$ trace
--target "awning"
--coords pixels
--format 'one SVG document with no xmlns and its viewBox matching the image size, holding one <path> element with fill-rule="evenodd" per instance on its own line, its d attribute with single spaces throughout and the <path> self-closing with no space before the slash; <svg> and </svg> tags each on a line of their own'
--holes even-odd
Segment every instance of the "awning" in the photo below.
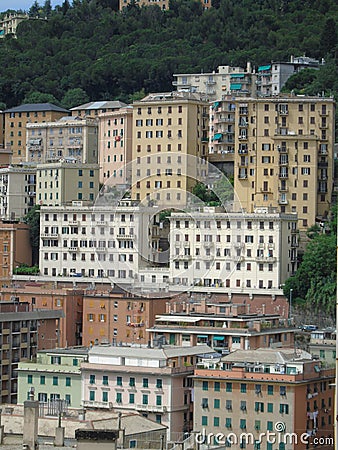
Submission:
<svg viewBox="0 0 338 450">
<path fill-rule="evenodd" d="M 265 65 L 267 66 L 262 66 L 258 67 L 258 71 L 264 71 L 271 70 L 271 65 Z"/>
<path fill-rule="evenodd" d="M 197 322 L 201 319 L 199 317 L 181 316 L 175 316 L 172 315 L 168 316 L 160 316 L 156 317 L 156 321 L 173 322 L 181 322 L 192 323 Z"/>
<path fill-rule="evenodd" d="M 222 138 L 222 134 L 220 133 L 218 133 L 214 135 L 213 140 L 218 140 Z"/>
<path fill-rule="evenodd" d="M 214 335 L 213 340 L 220 341 L 222 341 L 226 338 L 223 336 L 215 336 Z"/>
<path fill-rule="evenodd" d="M 232 79 L 233 78 L 244 78 L 245 76 L 245 74 L 237 73 L 235 74 L 231 74 L 230 78 Z"/>
<path fill-rule="evenodd" d="M 206 335 L 197 335 L 197 338 L 207 339 L 209 337 Z"/>
<path fill-rule="evenodd" d="M 230 86 L 230 90 L 240 90 L 242 88 L 242 84 L 238 83 L 231 83 Z"/>
</svg>

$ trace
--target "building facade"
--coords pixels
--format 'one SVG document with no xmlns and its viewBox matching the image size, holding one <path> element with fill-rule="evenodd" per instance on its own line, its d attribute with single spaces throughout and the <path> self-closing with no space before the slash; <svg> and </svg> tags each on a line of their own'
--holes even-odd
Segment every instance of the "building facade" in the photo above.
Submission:
<svg viewBox="0 0 338 450">
<path fill-rule="evenodd" d="M 36 169 L 34 166 L 23 164 L 24 165 L 7 166 L 9 167 L 0 168 L 0 217 L 3 219 L 22 219 L 36 203 Z"/>
<path fill-rule="evenodd" d="M 84 118 L 87 117 L 94 118 L 98 118 L 99 115 L 104 113 L 116 111 L 127 106 L 128 105 L 124 103 L 119 101 L 98 101 L 94 102 L 91 102 L 80 105 L 76 107 L 71 108 L 71 112 L 72 116 Z"/>
<path fill-rule="evenodd" d="M 37 352 L 36 361 L 20 362 L 17 369 L 18 375 L 18 395 L 17 404 L 23 404 L 27 399 L 27 395 L 33 386 L 36 399 L 42 403 L 52 403 L 56 400 L 62 400 L 66 402 L 67 407 L 79 409 L 82 405 L 81 365 L 82 361 L 88 360 L 88 349 L 79 347 L 69 347 L 64 349 L 54 349 Z"/>
<path fill-rule="evenodd" d="M 333 184 L 333 153 L 335 104 L 333 98 L 283 96 L 274 98 L 258 99 L 248 99 L 236 102 L 235 165 L 234 187 L 243 208 L 249 213 L 259 206 L 276 207 L 283 213 L 298 213 L 299 229 L 304 230 L 314 224 L 316 220 L 326 218 L 330 207 Z"/>
<path fill-rule="evenodd" d="M 310 352 L 314 357 L 319 358 L 323 365 L 333 367 L 335 363 L 336 359 L 336 331 L 332 328 L 328 328 L 326 329 L 318 330 L 311 332 L 310 341 L 308 347 Z"/>
<path fill-rule="evenodd" d="M 133 130 L 132 177 L 131 198 L 153 204 L 180 205 L 185 204 L 187 200 L 187 192 L 190 192 L 198 179 L 206 176 L 205 159 L 207 155 L 208 129 L 208 103 L 201 100 L 199 95 L 181 92 L 151 94 L 140 101 L 133 104 Z"/>
<path fill-rule="evenodd" d="M 40 311 L 48 310 L 56 311 L 60 316 L 59 322 L 57 328 L 53 327 L 51 331 L 39 333 L 39 348 L 40 350 L 58 347 L 77 346 L 82 344 L 82 328 L 83 306 L 83 290 L 70 287 L 66 288 L 51 287 L 51 283 L 32 283 L 28 281 L 20 286 L 10 286 L 2 287 L 0 291 L 1 302 L 7 302 L 14 301 L 21 303 L 28 304 L 30 309 Z"/>
<path fill-rule="evenodd" d="M 0 361 L 1 375 L 0 373 L 1 391 L 1 403 L 17 403 L 18 386 L 16 369 L 17 370 L 19 361 L 28 361 L 36 356 L 37 351 L 40 347 L 40 335 L 43 334 L 50 346 L 50 338 L 54 337 L 59 325 L 59 321 L 62 316 L 62 312 L 49 310 L 41 311 L 33 311 L 27 303 L 19 303 L 13 300 L 0 303 L 0 349 L 1 356 Z"/>
<path fill-rule="evenodd" d="M 53 206 L 64 205 L 73 201 L 84 201 L 90 204 L 93 204 L 99 192 L 99 168 L 98 164 L 84 164 L 73 161 L 60 162 L 45 164 L 38 164 L 36 172 L 36 198 L 37 204 Z"/>
<path fill-rule="evenodd" d="M 30 123 L 26 124 L 26 140 L 27 144 L 26 157 L 27 162 L 36 164 L 53 163 L 64 161 L 93 164 L 98 163 L 98 126 L 96 120 L 86 117 L 82 118 L 65 116 L 58 120 L 52 122 Z"/>
<path fill-rule="evenodd" d="M 88 408 L 115 409 L 113 411 L 137 411 L 149 418 L 168 427 L 168 440 L 180 440 L 185 432 L 189 432 L 192 428 L 191 415 L 192 409 L 191 386 L 190 377 L 193 373 L 193 367 L 199 359 L 199 355 L 215 353 L 208 346 L 185 348 L 176 347 L 156 348 L 117 347 L 107 346 L 94 346 L 89 350 L 87 363 L 82 363 L 83 397 L 83 407 Z"/>
<path fill-rule="evenodd" d="M 303 449 L 305 445 L 299 437 L 308 435 L 309 442 L 316 438 L 333 436 L 334 410 L 334 390 L 331 384 L 334 380 L 333 370 L 322 369 L 319 361 L 313 361 L 311 355 L 292 349 L 281 352 L 265 349 L 251 351 L 237 351 L 221 358 L 214 368 L 205 368 L 201 365 L 195 370 L 194 381 L 194 431 L 207 435 L 211 432 L 211 446 L 222 444 L 229 447 L 226 436 L 237 437 L 236 448 L 254 449 L 258 446 L 270 450 L 274 448 Z M 275 432 L 276 444 L 266 439 L 266 431 Z M 219 432 L 223 433 L 222 442 L 217 442 L 214 438 Z M 294 439 L 290 441 L 290 433 L 294 433 L 298 438 L 298 442 Z M 281 424 L 278 429 L 276 423 Z M 261 439 L 261 432 L 265 433 Z"/>
<path fill-rule="evenodd" d="M 131 175 L 128 169 L 132 156 L 132 130 L 133 116 L 132 107 L 126 107 L 113 112 L 105 113 L 99 115 L 99 145 L 100 151 L 99 155 L 100 173 L 100 183 L 104 184 L 108 180 L 109 185 L 119 184 L 122 185 L 129 185 L 131 181 Z"/>
<path fill-rule="evenodd" d="M 209 101 L 220 100 L 224 95 L 239 96 L 248 96 L 255 95 L 256 85 L 256 76 L 252 68 L 250 63 L 247 63 L 246 69 L 239 67 L 233 67 L 226 65 L 218 67 L 216 71 L 197 74 L 173 74 L 174 79 L 173 84 L 177 89 L 179 91 L 183 91 L 199 93 L 206 97 Z"/>
<path fill-rule="evenodd" d="M 235 288 L 255 288 L 278 289 L 296 269 L 298 239 L 297 232 L 297 216 L 292 214 L 285 214 L 269 213 L 268 209 L 257 209 L 254 214 L 218 212 L 216 208 L 207 207 L 201 212 L 196 212 L 192 214 L 178 213 L 172 213 L 170 217 L 170 279 L 174 284 L 189 286 L 193 285 Z"/>
<path fill-rule="evenodd" d="M 26 123 L 51 122 L 57 120 L 64 116 L 69 114 L 69 111 L 49 103 L 38 103 L 36 104 L 26 104 L 9 109 L 4 111 L 5 119 L 5 147 L 11 150 L 12 154 L 12 163 L 20 163 L 26 161 Z"/>
</svg>

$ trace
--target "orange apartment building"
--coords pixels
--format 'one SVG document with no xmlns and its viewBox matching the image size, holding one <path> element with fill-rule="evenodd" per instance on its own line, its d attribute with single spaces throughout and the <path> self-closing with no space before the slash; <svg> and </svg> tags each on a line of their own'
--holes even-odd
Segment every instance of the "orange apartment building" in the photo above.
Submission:
<svg viewBox="0 0 338 450">
<path fill-rule="evenodd" d="M 50 103 L 37 103 L 35 104 L 26 104 L 8 109 L 4 111 L 5 122 L 4 133 L 4 147 L 12 151 L 12 163 L 18 163 L 26 161 L 26 123 L 52 122 L 70 114 L 68 110 L 59 107 Z"/>
<path fill-rule="evenodd" d="M 16 267 L 26 263 L 29 267 L 32 263 L 32 252 L 30 240 L 29 226 L 23 223 L 8 221 L 0 221 L 0 283 L 3 284 L 9 283 Z"/>
<path fill-rule="evenodd" d="M 135 297 L 116 288 L 110 292 L 94 291 L 86 290 L 83 299 L 83 328 L 82 345 L 86 345 L 98 343 L 117 343 L 121 342 L 129 344 L 133 343 L 140 344 L 148 344 L 150 339 L 150 335 L 146 328 L 153 327 L 156 315 L 164 313 L 166 308 L 167 298 L 159 298 Z"/>
<path fill-rule="evenodd" d="M 79 289 L 66 288 L 53 289 L 53 284 L 25 283 L 27 284 L 19 287 L 11 286 L 0 289 L 0 301 L 11 301 L 24 302 L 29 304 L 33 310 L 48 310 L 63 311 L 63 316 L 60 320 L 58 331 L 52 335 L 52 343 L 46 343 L 44 348 L 51 348 L 72 346 L 81 345 L 83 296 L 83 290 Z"/>
<path fill-rule="evenodd" d="M 216 433 L 223 433 L 222 439 L 228 447 L 227 436 L 239 440 L 232 448 L 245 448 L 249 450 L 265 449 L 270 450 L 292 450 L 312 448 L 315 438 L 326 438 L 321 448 L 332 448 L 333 443 L 334 403 L 334 370 L 321 368 L 321 363 L 306 352 L 289 348 L 279 351 L 268 349 L 261 349 L 248 351 L 238 350 L 215 361 L 197 366 L 194 376 L 194 429 L 196 433 L 210 434 L 209 445 L 216 445 Z M 269 442 L 266 435 L 268 431 L 275 434 L 276 442 Z M 300 440 L 308 436 L 310 447 Z"/>
</svg>

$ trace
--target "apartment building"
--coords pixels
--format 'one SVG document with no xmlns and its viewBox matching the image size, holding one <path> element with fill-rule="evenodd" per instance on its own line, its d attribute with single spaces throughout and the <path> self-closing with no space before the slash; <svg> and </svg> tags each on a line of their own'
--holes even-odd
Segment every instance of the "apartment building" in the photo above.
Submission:
<svg viewBox="0 0 338 450">
<path fill-rule="evenodd" d="M 66 161 L 44 164 L 38 164 L 36 174 L 36 197 L 38 205 L 47 205 L 51 206 L 64 205 L 73 201 L 85 201 L 93 205 L 99 192 L 99 164 L 84 164 L 73 161 Z"/>
<path fill-rule="evenodd" d="M 99 115 L 104 113 L 116 111 L 127 106 L 128 105 L 120 101 L 97 101 L 95 102 L 89 102 L 70 109 L 72 116 L 84 118 L 85 117 L 98 118 Z"/>
<path fill-rule="evenodd" d="M 208 135 L 208 103 L 200 99 L 200 95 L 180 92 L 150 94 L 141 101 L 133 103 L 133 123 L 132 182 L 131 195 L 133 199 L 171 206 L 185 204 L 187 200 L 187 192 L 190 192 L 198 179 L 204 179 L 206 175 L 206 162 Z"/>
<path fill-rule="evenodd" d="M 319 69 L 321 64 L 324 64 L 324 60 L 321 61 L 308 57 L 304 56 L 297 57 L 291 56 L 289 62 L 283 62 L 273 61 L 269 64 L 257 67 L 257 79 L 256 83 L 257 87 L 257 96 L 263 96 L 267 97 L 280 94 L 281 90 L 289 78 L 296 73 L 304 69 Z"/>
<path fill-rule="evenodd" d="M 57 328 L 52 326 L 52 331 L 39 333 L 39 348 L 40 350 L 58 347 L 77 346 L 82 344 L 83 295 L 83 290 L 74 288 L 70 286 L 67 288 L 53 286 L 49 283 L 35 283 L 28 281 L 22 284 L 8 285 L 1 287 L 0 292 L 0 298 L 2 303 L 14 301 L 20 304 L 29 305 L 30 310 L 35 311 L 56 311 L 60 316 L 59 322 Z"/>
<path fill-rule="evenodd" d="M 0 217 L 7 220 L 12 219 L 22 219 L 36 203 L 36 167 L 28 164 L 22 164 L 18 165 L 11 165 L 0 169 Z"/>
<path fill-rule="evenodd" d="M 81 362 L 88 360 L 88 349 L 84 347 L 69 347 L 39 351 L 37 351 L 36 360 L 30 361 L 20 362 L 17 369 L 18 375 L 18 394 L 17 403 L 22 404 L 27 400 L 27 396 L 33 386 L 35 397 L 40 403 L 52 405 L 53 402 L 60 400 L 65 402 L 68 408 L 73 408 L 77 409 L 81 408 L 82 404 Z"/>
<path fill-rule="evenodd" d="M 229 446 L 228 435 L 237 447 L 250 449 L 263 448 L 270 450 L 274 448 L 291 450 L 302 449 L 306 446 L 300 439 L 301 434 L 307 434 L 310 442 L 314 438 L 333 436 L 334 413 L 334 369 L 323 369 L 320 362 L 312 360 L 311 355 L 303 351 L 291 349 L 280 351 L 268 349 L 258 349 L 256 350 L 238 350 L 221 358 L 213 368 L 204 367 L 200 365 L 195 369 L 194 380 L 194 431 L 206 434 L 211 433 L 211 446 L 221 444 Z M 268 441 L 266 433 L 260 441 L 260 433 L 269 431 L 275 433 L 276 442 Z M 217 433 L 224 433 L 223 441 L 217 443 L 216 438 Z M 290 433 L 295 433 L 299 440 L 290 440 Z M 232 439 L 239 439 L 235 443 Z"/>
<path fill-rule="evenodd" d="M 109 179 L 109 185 L 118 184 L 123 185 L 130 184 L 131 180 L 130 165 L 132 154 L 132 137 L 133 111 L 131 106 L 120 109 L 116 111 L 104 113 L 99 115 L 99 145 L 100 151 L 99 155 L 100 173 L 100 183 L 104 184 Z"/>
<path fill-rule="evenodd" d="M 151 342 L 155 344 L 159 343 L 173 345 L 178 345 L 186 347 L 205 344 L 210 346 L 216 351 L 222 353 L 228 353 L 238 349 L 256 349 L 262 347 L 278 348 L 283 347 L 287 348 L 293 345 L 295 330 L 292 325 L 292 320 L 282 319 L 279 314 L 266 314 L 250 313 L 250 305 L 230 303 L 215 305 L 204 313 L 193 312 L 193 303 L 188 312 L 165 314 L 156 316 L 154 327 L 148 329 L 151 336 Z"/>
<path fill-rule="evenodd" d="M 30 238 L 30 230 L 28 225 L 26 224 L 13 221 L 0 221 L 0 260 L 1 264 L 0 273 L 0 282 L 4 284 L 9 283 L 17 267 L 25 264 L 29 266 L 32 264 L 32 252 Z"/>
<path fill-rule="evenodd" d="M 65 116 L 53 122 L 27 123 L 26 128 L 26 140 L 27 144 L 26 157 L 27 162 L 39 164 L 48 163 L 55 163 L 61 160 L 92 164 L 98 163 L 98 125 L 95 119 Z"/>
<path fill-rule="evenodd" d="M 27 123 L 50 122 L 57 120 L 64 116 L 69 114 L 68 110 L 59 107 L 50 103 L 38 103 L 36 104 L 24 104 L 20 106 L 14 107 L 4 111 L 5 121 L 5 147 L 11 150 L 12 154 L 12 163 L 20 163 L 26 160 L 26 127 Z"/>
<path fill-rule="evenodd" d="M 232 67 L 227 65 L 219 66 L 216 71 L 196 74 L 173 74 L 174 79 L 173 84 L 177 89 L 178 91 L 182 91 L 199 93 L 206 97 L 209 101 L 215 101 L 221 99 L 223 95 L 240 96 L 250 96 L 255 95 L 256 85 L 255 86 L 256 76 L 249 62 L 248 61 L 246 68 L 238 67 Z"/>
<path fill-rule="evenodd" d="M 274 212 L 269 212 L 268 208 L 257 209 L 254 214 L 225 212 L 219 208 L 205 207 L 203 211 L 190 213 L 172 213 L 170 217 L 170 278 L 174 285 L 238 288 L 247 289 L 253 288 L 278 289 L 296 270 L 298 240 L 297 229 L 297 216 L 293 214 L 282 214 Z"/>
<path fill-rule="evenodd" d="M 26 14 L 17 14 L 7 13 L 9 14 L 5 14 L 2 20 L 0 20 L 0 39 L 5 37 L 7 35 L 14 35 L 14 37 L 16 37 L 16 33 L 18 25 L 23 21 L 28 20 L 29 20 L 29 16 Z"/>
<path fill-rule="evenodd" d="M 261 99 L 248 98 L 242 101 L 236 101 L 235 164 L 236 171 L 234 181 L 234 188 L 243 208 L 249 213 L 259 206 L 277 207 L 281 213 L 297 213 L 299 230 L 305 230 L 319 220 L 325 220 L 330 207 L 333 184 L 333 158 L 335 103 L 333 98 L 292 96 L 293 95 Z"/>
<path fill-rule="evenodd" d="M 331 367 L 335 366 L 336 358 L 336 330 L 332 328 L 328 328 L 324 329 L 318 330 L 311 332 L 310 341 L 308 345 L 309 352 L 316 358 L 319 358 L 323 365 Z"/>
<path fill-rule="evenodd" d="M 155 315 L 165 313 L 168 298 L 162 297 L 145 297 L 135 296 L 122 290 L 116 286 L 111 290 L 107 291 L 86 289 L 84 292 L 83 303 L 83 320 L 82 341 L 83 345 L 111 343 L 118 343 L 147 345 L 150 340 L 150 335 L 146 328 L 154 326 Z"/>
<path fill-rule="evenodd" d="M 168 427 L 167 436 L 168 440 L 181 440 L 185 432 L 192 431 L 192 416 L 191 377 L 194 367 L 201 355 L 215 353 L 206 345 L 187 348 L 176 347 L 152 348 L 113 346 L 93 346 L 88 352 L 88 362 L 83 362 L 81 367 L 83 387 L 83 407 L 88 408 L 113 409 L 117 411 L 126 412 L 137 411 L 146 417 Z"/>
<path fill-rule="evenodd" d="M 36 356 L 36 352 L 40 347 L 41 335 L 45 336 L 45 342 L 51 343 L 50 339 L 55 335 L 62 312 L 49 310 L 39 311 L 33 311 L 27 303 L 19 303 L 15 301 L 0 302 L 0 376 L 1 390 L 0 403 L 17 403 L 18 384 L 17 379 L 17 371 L 19 361 L 28 361 Z"/>
<path fill-rule="evenodd" d="M 72 206 L 50 206 L 41 208 L 40 222 L 41 232 L 40 259 L 40 273 L 55 277 L 61 276 L 109 278 L 112 282 L 128 286 L 138 279 L 138 272 L 142 261 L 148 258 L 149 249 L 147 229 L 153 212 L 150 208 L 140 208 L 129 201 L 124 203 L 117 207 L 110 205 L 94 206 L 85 206 L 80 202 L 73 202 Z"/>
</svg>

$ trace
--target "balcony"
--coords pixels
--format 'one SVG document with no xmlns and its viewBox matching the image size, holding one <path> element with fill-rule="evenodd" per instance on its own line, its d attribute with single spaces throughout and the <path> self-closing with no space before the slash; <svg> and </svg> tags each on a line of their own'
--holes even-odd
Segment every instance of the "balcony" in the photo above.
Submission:
<svg viewBox="0 0 338 450">
<path fill-rule="evenodd" d="M 257 262 L 261 262 L 272 263 L 276 262 L 276 257 L 266 256 L 257 256 L 256 259 Z"/>
<path fill-rule="evenodd" d="M 96 251 L 100 253 L 104 253 L 107 252 L 107 247 L 98 247 L 97 246 Z"/>
<path fill-rule="evenodd" d="M 102 402 L 96 401 L 84 400 L 83 403 L 83 407 L 92 408 L 108 409 L 112 409 L 113 406 L 111 402 Z"/>
<path fill-rule="evenodd" d="M 192 258 L 192 256 L 190 255 L 175 255 L 173 258 L 174 261 L 190 261 Z"/>
<path fill-rule="evenodd" d="M 288 192 L 288 187 L 284 186 L 279 186 L 278 189 L 279 192 Z"/>
<path fill-rule="evenodd" d="M 41 237 L 44 238 L 57 238 L 59 237 L 59 233 L 41 233 Z"/>
<path fill-rule="evenodd" d="M 167 410 L 166 406 L 153 405 L 149 405 L 137 404 L 136 406 L 136 410 L 139 411 L 144 411 L 150 413 L 163 413 L 167 411 Z"/>
<path fill-rule="evenodd" d="M 286 205 L 288 204 L 288 200 L 285 198 L 279 198 L 278 203 L 281 205 Z"/>
<path fill-rule="evenodd" d="M 240 173 L 238 176 L 239 179 L 247 179 L 248 177 L 247 173 Z"/>
<path fill-rule="evenodd" d="M 76 252 L 79 251 L 79 247 L 77 246 L 70 246 L 69 248 L 68 246 L 68 251 L 72 252 Z"/>
<path fill-rule="evenodd" d="M 135 240 L 135 235 L 127 234 L 118 234 L 117 237 L 117 239 L 126 240 Z"/>
<path fill-rule="evenodd" d="M 328 168 L 328 162 L 319 161 L 318 164 L 318 168 Z"/>
<path fill-rule="evenodd" d="M 74 220 L 69 220 L 68 223 L 70 226 L 78 226 L 79 222 L 80 221 Z"/>
<path fill-rule="evenodd" d="M 279 174 L 279 178 L 282 179 L 287 179 L 288 177 L 288 172 L 282 172 L 280 173 Z"/>
<path fill-rule="evenodd" d="M 245 155 L 249 154 L 248 153 L 248 149 L 239 149 L 238 152 L 238 154 Z"/>
</svg>

